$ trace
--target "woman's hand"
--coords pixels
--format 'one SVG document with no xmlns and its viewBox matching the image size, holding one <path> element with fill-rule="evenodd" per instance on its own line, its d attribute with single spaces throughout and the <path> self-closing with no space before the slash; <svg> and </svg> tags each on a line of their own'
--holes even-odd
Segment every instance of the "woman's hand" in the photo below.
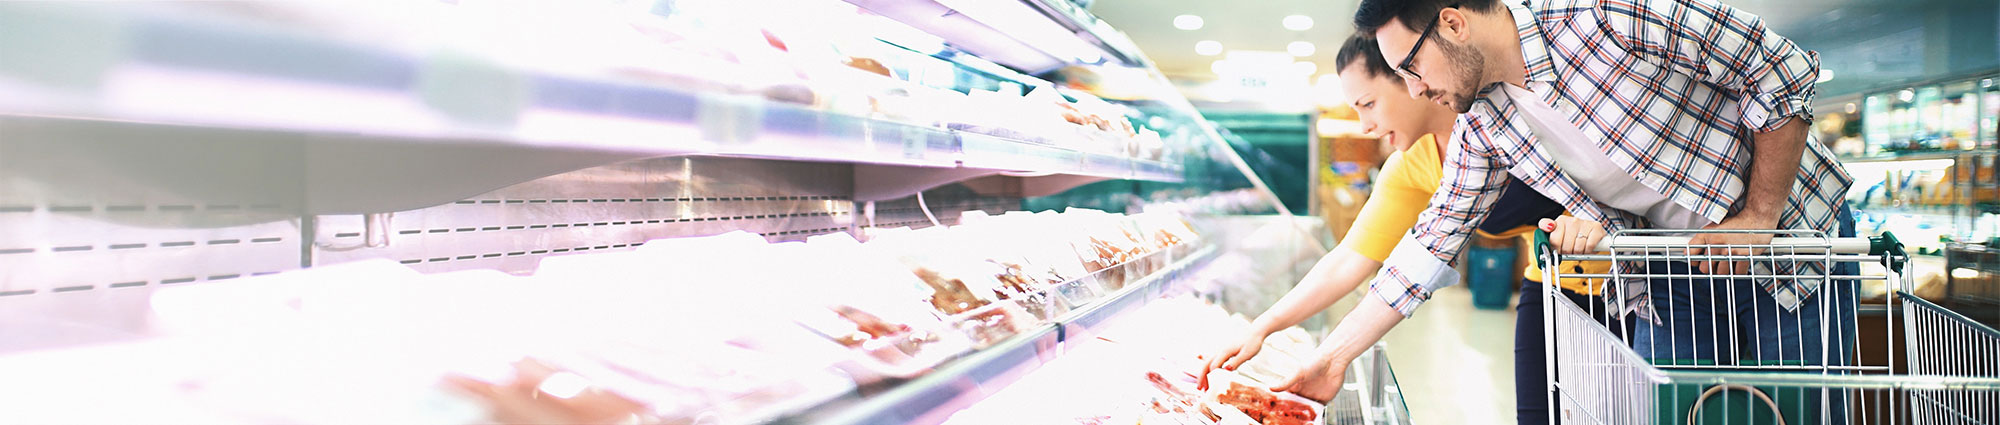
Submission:
<svg viewBox="0 0 2000 425">
<path fill-rule="evenodd" d="M 1539 223 L 1540 229 L 1549 233 L 1549 243 L 1561 254 L 1572 255 L 1596 253 L 1598 245 L 1605 238 L 1606 233 L 1602 225 L 1594 221 L 1564 215 L 1554 219 L 1542 219 Z"/>
<path fill-rule="evenodd" d="M 1197 389 L 1205 391 L 1208 387 L 1208 373 L 1216 369 L 1221 369 L 1233 371 L 1259 353 L 1265 340 L 1271 333 L 1258 330 L 1251 330 L 1240 342 L 1229 344 L 1207 358 L 1202 371 L 1198 376 Z"/>
</svg>

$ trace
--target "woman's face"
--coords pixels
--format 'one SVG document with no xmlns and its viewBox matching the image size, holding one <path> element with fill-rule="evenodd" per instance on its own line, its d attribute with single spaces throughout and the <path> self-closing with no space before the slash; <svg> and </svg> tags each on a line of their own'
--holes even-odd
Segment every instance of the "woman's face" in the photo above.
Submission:
<svg viewBox="0 0 2000 425">
<path fill-rule="evenodd" d="M 1392 75 L 1374 76 L 1362 69 L 1363 64 L 1358 63 L 1341 70 L 1338 75 L 1344 92 L 1351 99 L 1351 106 L 1356 110 L 1365 132 L 1376 135 L 1389 143 L 1398 151 L 1406 150 L 1425 134 L 1432 132 L 1425 127 L 1438 114 L 1451 114 L 1443 107 L 1427 100 L 1411 98 L 1403 84 Z"/>
</svg>

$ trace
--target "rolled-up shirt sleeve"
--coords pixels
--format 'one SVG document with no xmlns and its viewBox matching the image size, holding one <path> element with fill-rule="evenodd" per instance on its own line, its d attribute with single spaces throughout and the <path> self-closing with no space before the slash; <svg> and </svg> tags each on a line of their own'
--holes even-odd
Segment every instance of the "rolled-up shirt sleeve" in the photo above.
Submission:
<svg viewBox="0 0 2000 425">
<path fill-rule="evenodd" d="M 1370 290 L 1407 318 L 1436 290 L 1456 284 L 1461 278 L 1450 264 L 1499 198 L 1507 184 L 1509 173 L 1490 150 L 1484 124 L 1474 115 L 1460 115 L 1445 158 L 1440 186 L 1417 221 L 1384 262 L 1384 272 L 1370 283 Z"/>
<path fill-rule="evenodd" d="M 1742 103 L 1742 123 L 1760 133 L 1775 130 L 1795 116 L 1808 122 L 1812 120 L 1810 108 L 1820 70 L 1818 56 L 1770 30 L 1758 16 L 1712 0 L 1601 0 L 1596 10 L 1619 44 L 1637 57 L 1694 76 L 1698 79 L 1747 96 Z"/>
</svg>

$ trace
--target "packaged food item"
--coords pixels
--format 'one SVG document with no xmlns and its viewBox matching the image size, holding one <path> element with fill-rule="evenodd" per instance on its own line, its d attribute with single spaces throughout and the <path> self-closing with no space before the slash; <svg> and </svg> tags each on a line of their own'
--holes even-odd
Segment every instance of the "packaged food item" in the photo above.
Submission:
<svg viewBox="0 0 2000 425">
<path fill-rule="evenodd" d="M 591 387 L 588 380 L 572 373 L 554 368 L 535 360 L 525 359 L 514 365 L 515 376 L 502 382 L 489 382 L 463 376 L 448 376 L 443 380 L 446 386 L 469 394 L 487 404 L 491 408 L 489 420 L 499 423 L 524 424 L 536 423 L 615 424 L 648 413 L 646 406 L 615 392 Z"/>
<path fill-rule="evenodd" d="M 1218 423 L 1224 417 L 1211 407 L 1202 394 L 1183 388 L 1157 372 L 1147 372 L 1145 378 L 1158 392 L 1147 403 L 1140 416 L 1141 423 L 1147 423 L 1147 417 L 1162 423 L 1187 423 L 1191 420 L 1197 423 Z"/>
<path fill-rule="evenodd" d="M 1214 370 L 1209 373 L 1210 390 L 1208 396 L 1217 402 L 1241 412 L 1256 423 L 1266 425 L 1304 425 L 1317 423 L 1321 412 L 1325 409 L 1323 404 L 1289 393 L 1275 393 L 1265 389 L 1268 385 L 1253 381 L 1226 370 Z"/>
</svg>

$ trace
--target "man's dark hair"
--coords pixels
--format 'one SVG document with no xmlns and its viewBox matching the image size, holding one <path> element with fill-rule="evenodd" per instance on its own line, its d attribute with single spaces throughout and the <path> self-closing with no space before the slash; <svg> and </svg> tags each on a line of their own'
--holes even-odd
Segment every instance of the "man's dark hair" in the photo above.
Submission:
<svg viewBox="0 0 2000 425">
<path fill-rule="evenodd" d="M 1379 29 L 1393 19 L 1398 20 L 1412 32 L 1420 32 L 1435 19 L 1440 11 L 1455 4 L 1462 9 L 1475 12 L 1488 12 L 1500 6 L 1500 0 L 1361 0 L 1353 20 L 1358 34 L 1372 38 Z"/>
<path fill-rule="evenodd" d="M 1400 81 L 1401 77 L 1394 70 L 1383 58 L 1376 41 L 1372 38 L 1364 37 L 1360 34 L 1355 34 L 1345 41 L 1336 54 L 1336 72 L 1346 72 L 1349 67 L 1360 63 L 1362 72 L 1371 77 L 1388 77 Z"/>
</svg>

